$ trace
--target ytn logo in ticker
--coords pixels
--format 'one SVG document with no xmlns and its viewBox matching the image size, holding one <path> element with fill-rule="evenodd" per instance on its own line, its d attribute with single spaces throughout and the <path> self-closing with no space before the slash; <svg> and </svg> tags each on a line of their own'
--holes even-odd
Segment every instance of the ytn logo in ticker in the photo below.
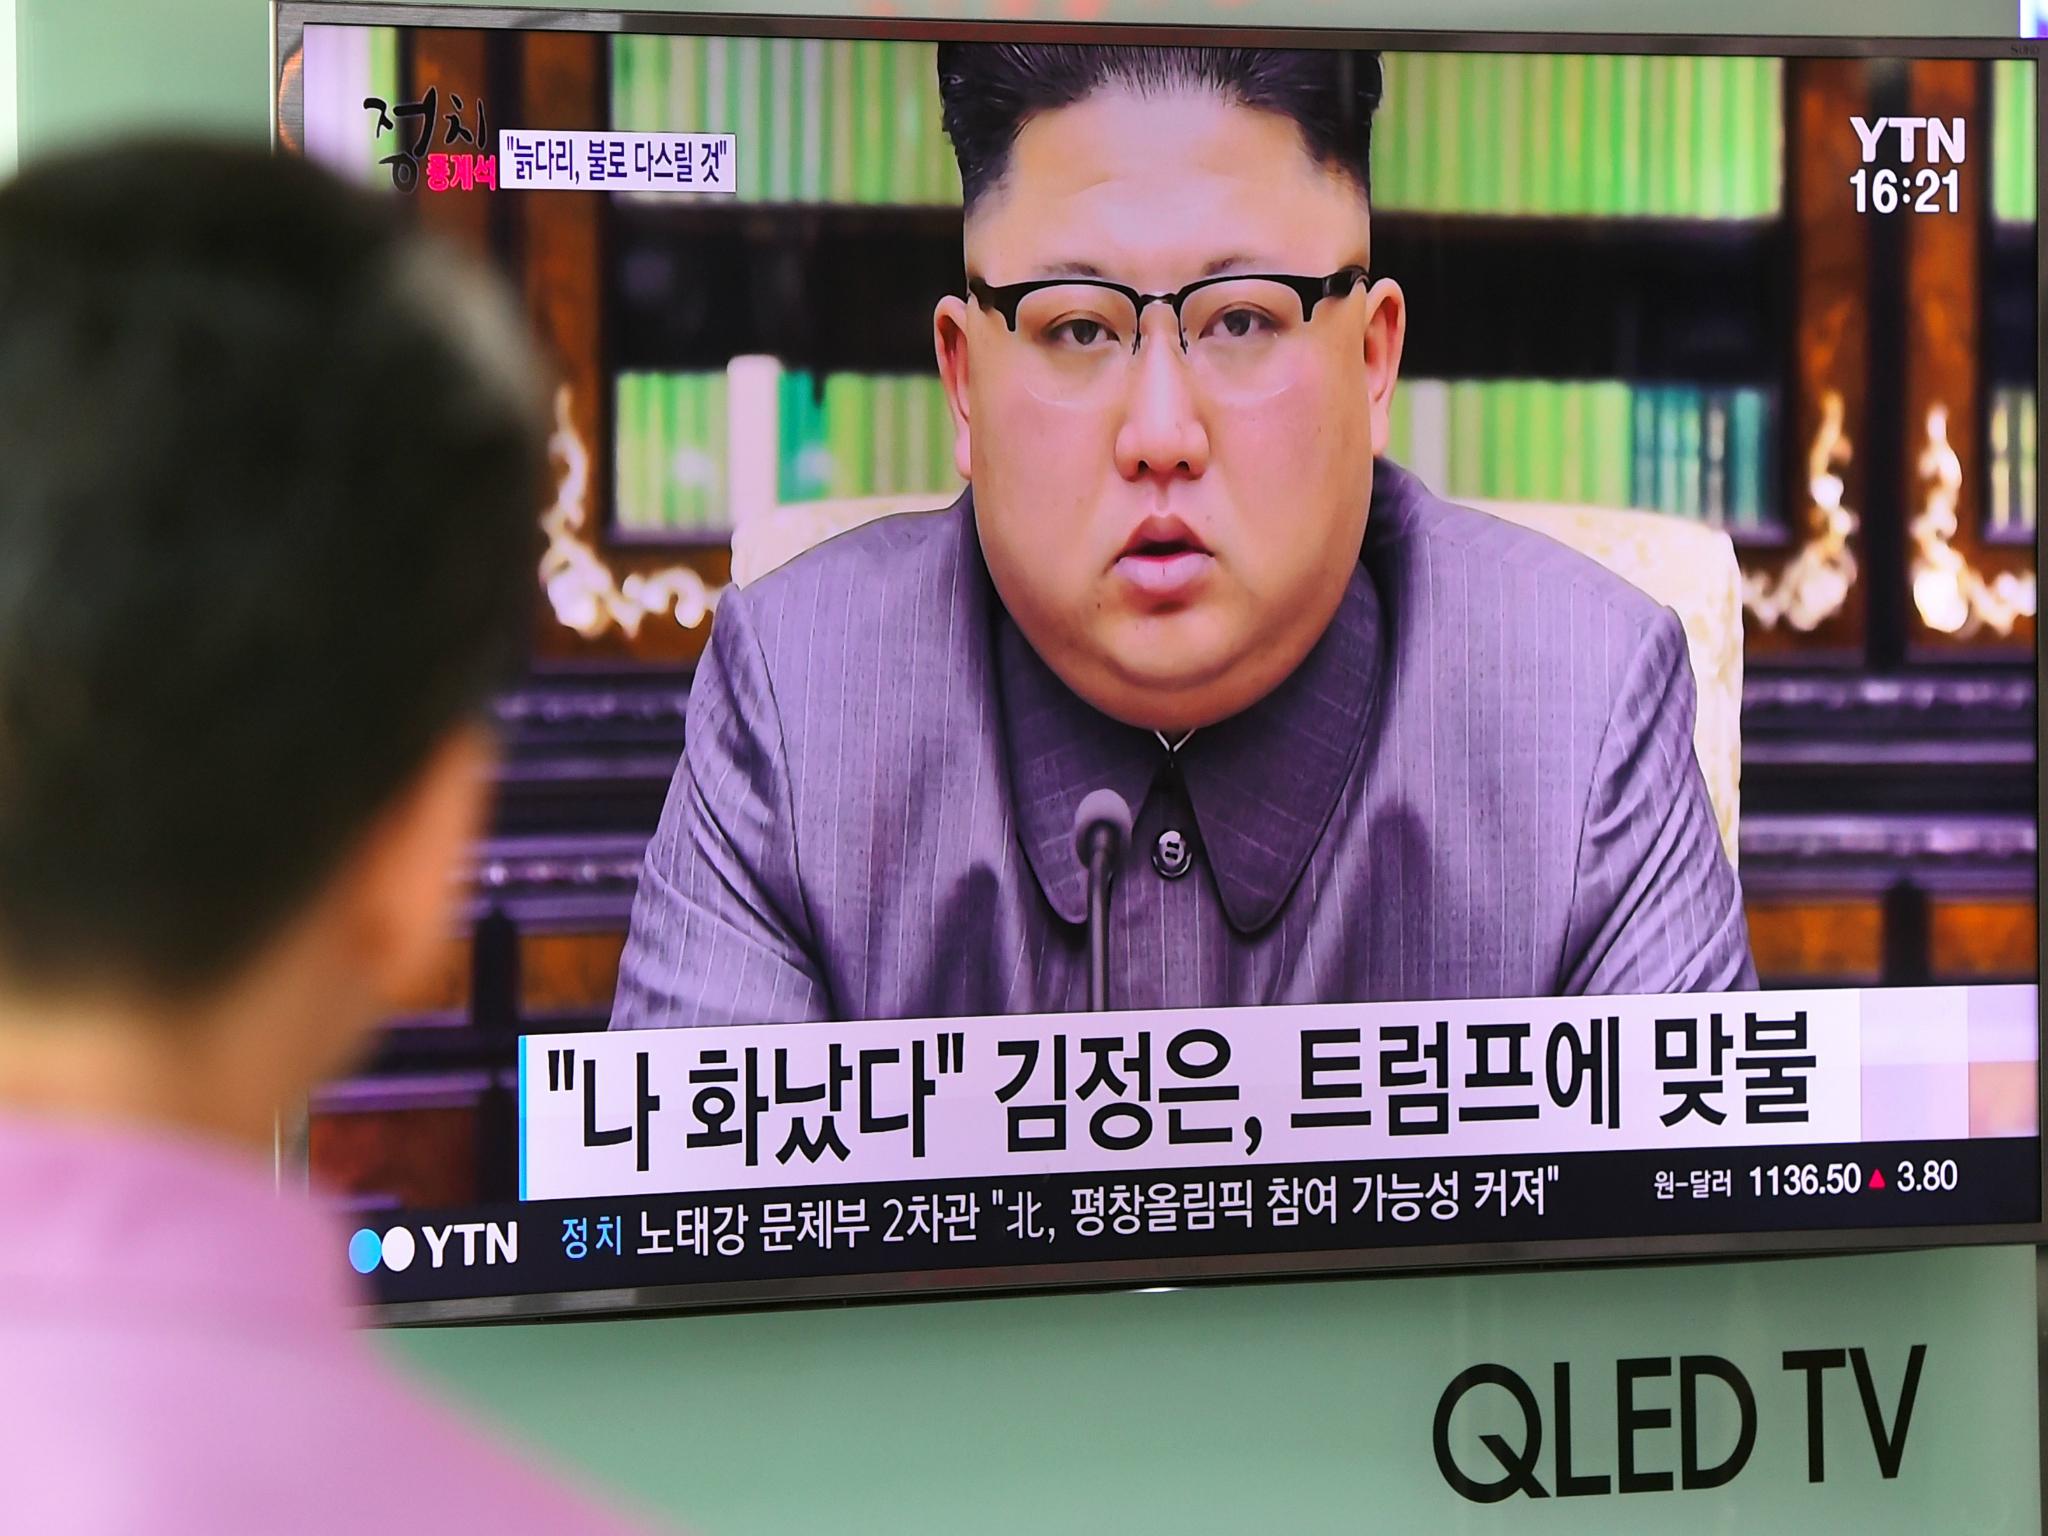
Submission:
<svg viewBox="0 0 2048 1536">
<path fill-rule="evenodd" d="M 420 1227 L 419 1232 L 425 1243 L 430 1268 L 439 1269 L 452 1263 L 465 1267 L 518 1262 L 518 1222 L 503 1223 L 470 1222 Z M 349 1262 L 358 1273 L 368 1275 L 382 1267 L 393 1272 L 405 1272 L 419 1256 L 420 1246 L 411 1228 L 397 1226 L 380 1233 L 368 1226 L 353 1233 L 348 1246 Z"/>
</svg>

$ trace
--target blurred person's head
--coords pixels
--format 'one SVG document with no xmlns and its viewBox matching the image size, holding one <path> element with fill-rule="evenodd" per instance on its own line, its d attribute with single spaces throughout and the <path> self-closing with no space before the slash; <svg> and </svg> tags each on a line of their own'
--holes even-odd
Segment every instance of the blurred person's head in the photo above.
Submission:
<svg viewBox="0 0 2048 1536">
<path fill-rule="evenodd" d="M 218 147 L 155 144 L 47 160 L 0 190 L 0 1104 L 168 1120 L 248 1138 L 266 1134 L 274 1110 L 355 1058 L 386 1001 L 414 985 L 445 939 L 456 862 L 485 811 L 490 753 L 483 708 L 516 654 L 546 469 L 540 382 L 530 345 L 494 277 L 411 230 L 398 200 L 347 189 L 305 162 Z"/>
<path fill-rule="evenodd" d="M 1253 705 L 1294 670 L 1329 626 L 1360 555 L 1376 450 L 1384 445 L 1405 323 L 1399 287 L 1370 279 L 1369 137 L 1381 79 L 1377 56 L 1353 52 L 1178 47 L 953 44 L 938 49 L 943 112 L 962 175 L 968 296 L 943 299 L 935 315 L 935 347 L 955 412 L 957 468 L 971 481 L 980 544 L 1000 597 L 1027 640 L 1071 689 L 1107 714 L 1141 727 L 1185 731 Z M 1183 294 L 1178 328 L 1170 303 L 1136 304 L 1106 284 L 1151 296 Z M 1297 279 L 1292 285 L 1243 281 L 1264 273 Z"/>
</svg>

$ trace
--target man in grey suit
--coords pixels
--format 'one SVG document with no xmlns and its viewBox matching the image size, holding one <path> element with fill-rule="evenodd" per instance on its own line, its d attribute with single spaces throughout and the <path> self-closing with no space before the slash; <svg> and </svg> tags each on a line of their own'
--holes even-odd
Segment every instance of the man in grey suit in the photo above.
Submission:
<svg viewBox="0 0 2048 1536">
<path fill-rule="evenodd" d="M 1382 458 L 1406 324 L 1401 289 L 1369 274 L 1368 143 L 1380 72 L 1373 55 L 1270 50 L 954 44 L 938 53 L 946 122 L 962 170 L 968 296 L 943 299 L 933 329 L 967 493 L 949 510 L 887 519 L 839 537 L 723 601 L 692 692 L 686 749 L 644 867 L 612 1025 L 622 1027 L 1056 1011 L 1086 1004 L 1086 876 L 1074 853 L 1077 804 L 1106 786 L 1136 810 L 1108 922 L 1113 1007 L 1680 991 L 1754 986 L 1742 905 L 1691 747 L 1694 690 L 1679 622 L 1635 588 L 1546 538 L 1445 502 Z"/>
</svg>

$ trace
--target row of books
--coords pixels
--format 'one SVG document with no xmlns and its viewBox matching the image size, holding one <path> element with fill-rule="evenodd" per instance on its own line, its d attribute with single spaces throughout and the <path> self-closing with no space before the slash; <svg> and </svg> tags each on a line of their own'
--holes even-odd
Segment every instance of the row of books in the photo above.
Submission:
<svg viewBox="0 0 2048 1536">
<path fill-rule="evenodd" d="M 1720 389 L 1617 381 L 1459 380 L 1404 380 L 1394 395 L 1389 453 L 1449 498 L 1524 500 L 1637 508 L 1696 518 L 1739 531 L 1776 525 L 1771 393 L 1758 388 Z"/>
<path fill-rule="evenodd" d="M 1386 92 L 1374 127 L 1373 178 L 1377 204 L 1383 208 L 1493 215 L 1629 216 L 1742 219 L 1775 217 L 1781 208 L 1784 125 L 1783 62 L 1770 58 L 1390 53 L 1383 57 Z"/>
<path fill-rule="evenodd" d="M 936 80 L 936 45 L 930 43 L 778 38 L 619 36 L 612 41 L 611 125 L 616 131 L 733 133 L 740 200 L 777 203 L 959 204 L 957 165 L 943 130 Z"/>
<path fill-rule="evenodd" d="M 638 532 L 719 532 L 731 526 L 727 512 L 728 378 L 725 370 L 681 372 L 625 372 L 616 376 L 614 394 L 614 519 L 620 528 Z"/>
<path fill-rule="evenodd" d="M 1761 218 L 1777 214 L 1782 197 L 1783 84 L 1782 61 L 1761 58 L 1391 53 L 1384 55 L 1385 93 L 1375 128 L 1372 173 L 1378 203 L 1387 208 L 1483 214 Z M 933 44 L 852 40 L 619 36 L 612 43 L 611 125 L 620 131 L 731 132 L 738 137 L 739 199 L 777 203 L 958 204 L 959 175 L 941 123 Z"/>
<path fill-rule="evenodd" d="M 1991 170 L 1993 215 L 2002 222 L 2033 223 L 2036 217 L 2036 67 L 2032 60 L 1999 60 L 1993 64 Z"/>
<path fill-rule="evenodd" d="M 776 500 L 790 502 L 930 491 L 937 506 L 957 494 L 951 418 L 941 385 L 934 376 L 789 371 L 777 379 L 772 437 L 766 423 L 758 423 L 760 447 L 743 450 L 776 454 Z M 725 371 L 629 372 L 617 375 L 614 394 L 614 519 L 628 531 L 715 534 L 729 529 L 730 387 Z"/>
<path fill-rule="evenodd" d="M 934 376 L 833 373 L 821 376 L 794 370 L 781 375 L 779 401 L 777 498 L 783 502 L 929 491 L 949 500 L 960 485 L 953 463 L 954 434 L 952 418 L 942 385 Z"/>
<path fill-rule="evenodd" d="M 2033 389 L 2003 387 L 1993 390 L 1989 429 L 1990 464 L 1988 474 L 1986 524 L 1993 537 L 2028 537 L 2036 530 L 2037 394 Z"/>
</svg>

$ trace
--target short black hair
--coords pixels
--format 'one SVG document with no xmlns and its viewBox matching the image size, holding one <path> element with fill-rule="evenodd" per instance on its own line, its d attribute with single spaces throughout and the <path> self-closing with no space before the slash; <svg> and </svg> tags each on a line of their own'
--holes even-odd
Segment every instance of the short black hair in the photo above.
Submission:
<svg viewBox="0 0 2048 1536">
<path fill-rule="evenodd" d="M 1242 106 L 1283 114 L 1297 124 L 1310 157 L 1349 176 L 1368 197 L 1371 121 L 1381 95 L 1382 75 L 1378 53 L 1362 50 L 1069 44 L 945 43 L 937 48 L 937 68 L 944 126 L 955 150 L 967 210 L 1002 179 L 1018 132 L 1034 115 L 1079 103 L 1104 87 L 1121 86 L 1143 92 L 1207 88 Z"/>
<path fill-rule="evenodd" d="M 304 160 L 203 143 L 165 141 L 100 148 L 38 163 L 0 190 L 0 981 L 45 990 L 90 983 L 189 995 L 225 981 L 300 911 L 439 744 L 505 681 L 530 604 L 547 454 L 544 391 L 526 329 L 488 271 L 422 235 L 394 195 L 350 189 Z"/>
</svg>

